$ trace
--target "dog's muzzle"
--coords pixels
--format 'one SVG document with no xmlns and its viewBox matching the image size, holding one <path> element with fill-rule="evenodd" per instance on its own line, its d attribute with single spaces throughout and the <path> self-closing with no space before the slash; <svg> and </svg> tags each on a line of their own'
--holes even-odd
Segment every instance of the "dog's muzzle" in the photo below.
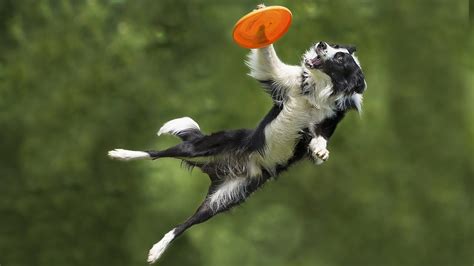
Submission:
<svg viewBox="0 0 474 266">
<path fill-rule="evenodd" d="M 316 69 L 321 67 L 323 62 L 321 57 L 318 54 L 315 58 L 311 59 L 305 59 L 305 63 L 306 67 L 307 67 L 311 69 Z"/>
<path fill-rule="evenodd" d="M 309 59 L 310 58 L 305 59 L 305 66 L 311 69 L 317 69 L 322 67 L 324 61 L 324 57 L 327 53 L 327 45 L 326 43 L 321 41 L 316 45 L 314 49 L 316 53 L 316 57 Z"/>
<path fill-rule="evenodd" d="M 327 45 L 326 43 L 321 41 L 322 42 L 320 42 L 316 45 L 316 49 L 322 51 L 326 50 L 327 49 Z"/>
</svg>

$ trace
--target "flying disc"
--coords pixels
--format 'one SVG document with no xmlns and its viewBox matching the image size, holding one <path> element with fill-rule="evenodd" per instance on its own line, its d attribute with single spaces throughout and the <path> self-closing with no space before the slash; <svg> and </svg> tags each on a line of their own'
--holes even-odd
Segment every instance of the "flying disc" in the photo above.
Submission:
<svg viewBox="0 0 474 266">
<path fill-rule="evenodd" d="M 253 11 L 242 17 L 234 26 L 233 35 L 234 41 L 241 46 L 245 48 L 260 48 L 272 44 L 286 33 L 291 23 L 292 18 L 292 14 L 290 10 L 282 6 L 270 6 L 269 7 L 265 7 Z"/>
</svg>

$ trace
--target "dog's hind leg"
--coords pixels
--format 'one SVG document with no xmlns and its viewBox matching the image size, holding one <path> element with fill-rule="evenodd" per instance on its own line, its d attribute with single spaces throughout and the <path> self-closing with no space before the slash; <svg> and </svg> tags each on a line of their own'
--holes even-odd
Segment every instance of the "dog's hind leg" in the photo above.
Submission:
<svg viewBox="0 0 474 266">
<path fill-rule="evenodd" d="M 152 263 L 156 262 L 171 243 L 175 239 L 180 235 L 187 229 L 192 226 L 203 222 L 213 217 L 216 213 L 210 207 L 207 197 L 205 200 L 193 215 L 190 217 L 183 223 L 177 226 L 167 233 L 164 236 L 160 241 L 153 245 L 148 255 L 148 262 Z"/>
<path fill-rule="evenodd" d="M 183 223 L 177 226 L 167 233 L 164 236 L 160 241 L 153 246 L 148 255 L 148 262 L 152 263 L 156 262 L 170 244 L 175 239 L 185 231 L 192 226 L 206 221 L 218 213 L 226 211 L 244 201 L 261 183 L 260 181 L 256 180 L 252 181 L 247 178 L 241 178 L 221 179 L 211 177 L 211 180 L 219 180 L 217 181 L 213 181 L 210 187 L 206 198 L 194 214 Z"/>
<path fill-rule="evenodd" d="M 113 159 L 123 160 L 126 161 L 130 160 L 151 159 L 155 159 L 169 157 L 184 159 L 187 158 L 204 157 L 212 155 L 210 151 L 204 148 L 197 149 L 193 143 L 185 141 L 172 147 L 161 151 L 152 150 L 144 151 L 137 151 L 121 149 L 115 149 L 108 152 L 108 156 Z"/>
<path fill-rule="evenodd" d="M 187 158 L 201 157 L 213 155 L 209 149 L 203 148 L 200 149 L 195 145 L 191 142 L 185 141 L 172 147 L 161 151 L 146 151 L 150 156 L 153 159 L 163 158 L 167 157 L 180 158 L 182 159 Z"/>
</svg>

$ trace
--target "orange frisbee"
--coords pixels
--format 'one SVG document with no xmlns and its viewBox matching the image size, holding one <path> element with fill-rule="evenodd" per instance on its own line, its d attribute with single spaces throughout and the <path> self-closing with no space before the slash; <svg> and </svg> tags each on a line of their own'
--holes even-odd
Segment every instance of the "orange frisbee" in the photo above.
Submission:
<svg viewBox="0 0 474 266">
<path fill-rule="evenodd" d="M 234 41 L 241 46 L 245 48 L 260 48 L 272 44 L 286 33 L 291 23 L 292 18 L 292 14 L 290 10 L 282 6 L 270 6 L 269 7 L 265 7 L 253 11 L 242 17 L 234 26 L 233 35 Z"/>
</svg>

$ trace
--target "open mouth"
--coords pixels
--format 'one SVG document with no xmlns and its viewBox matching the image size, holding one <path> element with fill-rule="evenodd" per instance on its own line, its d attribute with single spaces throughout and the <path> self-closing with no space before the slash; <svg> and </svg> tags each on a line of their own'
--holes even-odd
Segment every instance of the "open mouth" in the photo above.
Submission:
<svg viewBox="0 0 474 266">
<path fill-rule="evenodd" d="M 307 59 L 305 60 L 305 64 L 308 68 L 313 69 L 320 68 L 322 65 L 323 61 L 320 55 L 317 55 L 315 58 L 311 59 Z"/>
</svg>

